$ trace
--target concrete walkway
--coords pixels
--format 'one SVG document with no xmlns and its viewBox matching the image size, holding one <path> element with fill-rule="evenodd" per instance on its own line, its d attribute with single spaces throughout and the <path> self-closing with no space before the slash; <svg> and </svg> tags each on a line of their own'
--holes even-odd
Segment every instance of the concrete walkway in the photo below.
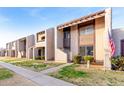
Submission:
<svg viewBox="0 0 124 93">
<path fill-rule="evenodd" d="M 2 62 L 0 62 L 0 65 L 11 70 L 20 75 L 24 76 L 25 78 L 30 80 L 38 84 L 38 85 L 45 86 L 77 86 L 71 83 L 66 82 L 62 80 L 54 78 L 55 77 L 51 77 L 45 74 L 47 74 L 47 73 L 55 71 L 61 68 L 62 67 L 69 65 L 71 64 L 66 64 L 56 67 L 45 70 L 40 72 L 36 72 L 26 69 L 25 69 L 21 67 L 16 66 L 8 63 Z"/>
<path fill-rule="evenodd" d="M 54 72 L 66 66 L 68 66 L 72 64 L 73 63 L 69 63 L 65 64 L 55 67 L 44 70 L 39 73 L 43 74 L 46 74 Z"/>
</svg>

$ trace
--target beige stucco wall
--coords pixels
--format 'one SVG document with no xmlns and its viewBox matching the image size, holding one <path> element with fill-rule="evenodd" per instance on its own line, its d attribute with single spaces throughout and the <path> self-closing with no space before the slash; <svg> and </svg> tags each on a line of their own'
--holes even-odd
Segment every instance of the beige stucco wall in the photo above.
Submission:
<svg viewBox="0 0 124 93">
<path fill-rule="evenodd" d="M 34 35 L 30 35 L 26 37 L 26 58 L 31 59 L 29 58 L 33 58 L 33 49 L 30 48 L 33 47 L 35 44 L 35 36 Z"/>
<path fill-rule="evenodd" d="M 60 49 L 56 49 L 55 52 L 56 53 L 55 56 L 55 60 L 56 62 L 60 62 L 67 63 L 67 54 Z"/>
<path fill-rule="evenodd" d="M 26 37 L 19 39 L 18 42 L 18 51 L 17 49 L 18 53 L 18 58 L 21 58 L 26 56 L 26 51 L 24 50 L 24 46 L 26 49 L 26 44 L 24 44 L 24 40 L 26 40 Z M 27 42 L 26 41 L 26 43 L 27 43 Z"/>
<path fill-rule="evenodd" d="M 55 30 L 55 61 L 60 62 L 68 63 L 67 62 L 67 55 L 63 50 L 63 30 L 61 29 L 62 30 L 57 30 L 57 27 Z"/>
<path fill-rule="evenodd" d="M 33 48 L 30 48 L 28 49 L 29 53 L 28 51 L 29 55 L 28 53 L 28 59 L 33 59 Z"/>
<path fill-rule="evenodd" d="M 104 17 L 96 19 L 95 20 L 95 57 L 96 61 L 103 61 L 104 59 L 104 38 L 105 24 Z"/>
<path fill-rule="evenodd" d="M 17 40 L 17 53 L 18 51 L 17 57 L 20 58 L 24 57 L 29 58 L 27 59 L 33 58 L 32 50 L 33 51 L 32 49 L 31 51 L 31 47 L 33 47 L 35 43 L 35 39 L 34 35 L 30 35 L 28 36 L 27 36 L 23 38 Z M 26 44 L 24 44 L 24 39 L 26 42 Z M 23 49 L 26 48 L 26 50 Z"/>
<path fill-rule="evenodd" d="M 34 59 L 37 55 L 38 57 L 38 48 L 44 47 L 45 49 L 45 58 L 46 62 L 48 60 L 54 60 L 54 54 L 55 56 L 54 51 L 55 53 L 54 48 L 54 28 L 50 28 L 45 30 L 44 29 L 45 33 L 41 35 L 37 35 L 36 33 L 35 38 L 35 44 L 33 48 L 33 57 Z M 37 42 L 37 38 L 42 38 L 40 37 L 45 36 L 45 41 Z"/>
<path fill-rule="evenodd" d="M 51 29 L 47 29 L 46 32 L 46 39 L 45 48 L 45 52 L 46 60 L 53 60 L 54 58 L 54 54 L 55 56 L 54 51 L 54 28 L 49 28 Z"/>
<path fill-rule="evenodd" d="M 37 42 L 35 45 L 35 47 L 45 47 L 46 46 L 46 42 L 44 41 L 40 42 Z"/>
<path fill-rule="evenodd" d="M 6 53 L 5 53 L 5 56 L 7 57 L 8 56 L 8 57 L 17 57 L 17 40 L 10 42 L 6 44 Z M 13 52 L 13 51 L 15 51 Z M 15 53 L 14 53 L 15 52 Z"/>
<path fill-rule="evenodd" d="M 31 53 L 33 49 L 33 59 L 36 59 L 34 58 L 38 56 L 38 49 L 42 47 L 46 47 L 46 31 L 44 30 L 42 31 L 41 32 L 45 32 L 41 35 L 41 34 L 38 35 L 38 33 L 40 33 L 40 32 L 37 33 L 36 33 L 34 37 L 35 41 L 35 43 L 31 51 Z M 38 43 L 38 40 L 37 39 L 41 40 L 39 39 L 43 36 L 45 36 L 45 41 L 39 41 Z"/>
<path fill-rule="evenodd" d="M 6 49 L 0 49 L 0 56 L 4 57 L 6 52 Z"/>
<path fill-rule="evenodd" d="M 6 57 L 10 57 L 11 55 L 11 51 L 9 50 L 11 50 L 10 46 L 11 48 L 11 43 L 10 42 L 6 44 Z"/>
<path fill-rule="evenodd" d="M 112 32 L 113 39 L 115 44 L 116 50 L 115 51 L 115 55 L 114 56 L 122 55 L 121 54 L 121 40 L 123 40 L 124 38 L 124 29 L 122 28 L 118 29 L 113 29 Z"/>
<path fill-rule="evenodd" d="M 63 49 L 63 29 L 56 31 L 56 35 L 57 35 L 56 39 L 55 39 L 57 43 L 56 42 L 56 47 L 59 48 Z"/>
</svg>

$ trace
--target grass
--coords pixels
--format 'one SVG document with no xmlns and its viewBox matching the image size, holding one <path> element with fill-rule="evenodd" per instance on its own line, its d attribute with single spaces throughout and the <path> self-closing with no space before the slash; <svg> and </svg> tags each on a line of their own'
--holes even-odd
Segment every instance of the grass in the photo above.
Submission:
<svg viewBox="0 0 124 93">
<path fill-rule="evenodd" d="M 21 58 L 23 59 L 15 58 L 3 58 L 1 59 L 0 60 L 2 61 L 10 63 L 17 66 L 24 67 L 24 68 L 39 72 L 40 71 L 53 67 L 55 67 L 60 65 L 63 63 L 56 63 L 52 62 L 54 63 L 50 62 L 45 63 L 44 60 L 31 60 L 25 59 Z"/>
<path fill-rule="evenodd" d="M 5 80 L 3 79 L 11 78 L 13 76 L 13 72 L 12 72 L 9 70 L 4 68 L 0 68 L 0 80 Z"/>
<path fill-rule="evenodd" d="M 59 73 L 61 76 L 62 78 L 63 76 L 69 78 L 73 78 L 84 77 L 88 76 L 86 75 L 88 74 L 82 71 L 77 71 L 74 69 L 75 65 L 71 65 L 71 66 L 64 67 L 63 69 L 59 71 Z"/>
<path fill-rule="evenodd" d="M 31 70 L 39 72 L 40 71 L 53 67 L 61 65 L 62 64 L 56 63 L 47 63 L 34 61 L 25 61 L 21 62 L 11 63 L 14 65 L 23 67 Z"/>
<path fill-rule="evenodd" d="M 106 71 L 95 69 L 83 69 L 82 70 L 81 65 L 77 65 L 73 64 L 74 65 L 67 66 L 63 68 L 56 72 L 52 73 L 49 74 L 49 75 L 54 77 L 60 79 L 70 82 L 77 85 L 84 86 L 98 86 L 96 85 L 103 86 L 107 86 L 105 85 L 109 86 L 122 85 L 124 85 L 124 72 L 107 71 Z"/>
<path fill-rule="evenodd" d="M 25 58 L 21 59 L 23 58 L 14 58 L 10 57 L 12 58 L 8 57 L 0 57 L 0 61 L 9 62 L 7 63 L 12 63 L 16 62 L 25 61 L 26 59 Z"/>
</svg>

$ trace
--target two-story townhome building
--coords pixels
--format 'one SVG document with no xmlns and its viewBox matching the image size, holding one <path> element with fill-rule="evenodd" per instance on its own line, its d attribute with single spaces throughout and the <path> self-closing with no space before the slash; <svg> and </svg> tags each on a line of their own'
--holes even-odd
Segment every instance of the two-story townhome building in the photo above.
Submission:
<svg viewBox="0 0 124 93">
<path fill-rule="evenodd" d="M 24 37 L 17 40 L 17 48 L 18 56 L 16 57 L 21 58 L 30 58 L 30 54 L 31 56 L 30 52 L 31 53 L 29 49 L 30 49 L 30 47 L 34 46 L 35 42 L 35 38 L 34 35 L 30 35 L 25 37 Z"/>
<path fill-rule="evenodd" d="M 97 12 L 86 16 L 84 16 L 78 19 L 73 20 L 63 24 L 57 26 L 57 28 L 55 32 L 55 60 L 58 61 L 70 62 L 74 56 L 80 54 L 81 56 L 92 55 L 97 63 L 103 64 L 107 66 L 110 66 L 110 64 L 108 61 L 104 61 L 109 59 L 105 59 L 110 57 L 106 57 L 107 53 L 107 49 L 109 52 L 108 45 L 108 36 L 107 38 L 108 31 L 111 31 L 111 10 L 110 8 L 102 11 Z M 104 63 L 104 62 L 108 62 L 109 63 Z"/>
<path fill-rule="evenodd" d="M 17 57 L 17 41 L 15 41 L 17 40 L 10 42 L 6 44 L 6 54 L 5 55 L 9 57 Z"/>
<path fill-rule="evenodd" d="M 54 28 L 50 28 L 45 30 L 44 30 L 37 33 L 36 32 L 35 42 L 35 46 L 31 49 L 33 49 L 33 59 L 35 59 L 37 57 L 44 57 L 46 61 L 49 60 L 53 60 L 54 58 Z"/>
</svg>

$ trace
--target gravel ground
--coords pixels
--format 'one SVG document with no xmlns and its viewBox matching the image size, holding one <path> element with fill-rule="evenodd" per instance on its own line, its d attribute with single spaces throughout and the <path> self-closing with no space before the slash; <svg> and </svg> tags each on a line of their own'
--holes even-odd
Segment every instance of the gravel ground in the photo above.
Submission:
<svg viewBox="0 0 124 93">
<path fill-rule="evenodd" d="M 38 84 L 36 84 L 30 80 L 24 78 L 24 77 L 17 74 L 13 72 L 14 73 L 13 77 L 8 79 L 2 80 L 0 80 L 0 86 L 36 86 Z M 1 65 L 0 68 L 2 68 Z"/>
</svg>

